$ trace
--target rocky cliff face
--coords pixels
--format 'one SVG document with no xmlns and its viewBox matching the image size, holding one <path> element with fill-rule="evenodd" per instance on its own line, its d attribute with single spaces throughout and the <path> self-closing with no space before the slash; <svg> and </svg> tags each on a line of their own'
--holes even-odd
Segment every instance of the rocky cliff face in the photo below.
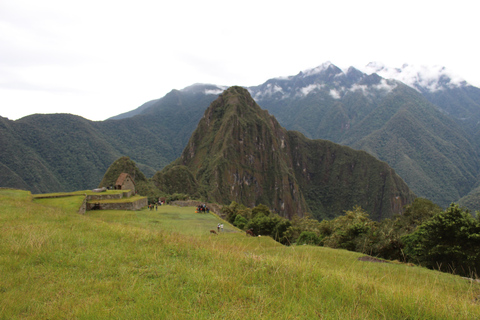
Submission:
<svg viewBox="0 0 480 320">
<path fill-rule="evenodd" d="M 292 169 L 292 165 L 286 142 L 287 131 L 281 127 L 275 119 L 257 105 L 245 89 L 238 87 L 233 87 L 223 93 L 206 111 L 198 126 L 177 163 L 188 167 L 200 183 L 205 186 L 209 197 L 222 203 L 228 203 L 235 201 L 250 206 L 254 206 L 261 203 L 270 205 L 272 209 L 289 217 L 296 212 L 301 213 L 307 211 L 307 205 L 302 195 Z"/>
<path fill-rule="evenodd" d="M 372 214 L 373 218 L 379 219 L 401 212 L 403 205 L 413 200 L 414 196 L 400 177 L 386 164 L 363 152 L 322 140 L 309 140 L 299 133 L 286 130 L 279 125 L 275 118 L 260 108 L 245 89 L 238 87 L 232 87 L 225 91 L 207 109 L 182 154 L 177 160 L 159 173 L 162 178 L 157 180 L 156 185 L 167 193 L 165 178 L 171 170 L 178 170 L 179 165 L 189 170 L 209 201 L 227 204 L 233 201 L 250 206 L 265 204 L 280 215 L 291 218 L 295 215 L 302 216 L 307 212 L 312 212 L 318 219 L 333 217 L 340 214 L 356 205 L 360 205 Z"/>
</svg>

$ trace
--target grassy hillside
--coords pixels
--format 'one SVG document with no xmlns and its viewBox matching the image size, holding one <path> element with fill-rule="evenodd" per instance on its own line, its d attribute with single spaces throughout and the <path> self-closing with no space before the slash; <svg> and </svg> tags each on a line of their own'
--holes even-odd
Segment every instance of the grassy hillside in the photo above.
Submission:
<svg viewBox="0 0 480 320">
<path fill-rule="evenodd" d="M 194 209 L 165 206 L 156 211 L 89 211 L 85 216 L 76 214 L 75 198 L 69 198 L 71 203 L 50 202 L 46 200 L 32 202 L 29 192 L 1 189 L 0 194 L 0 319 L 150 319 L 273 319 L 475 319 L 480 317 L 480 285 L 455 276 L 401 264 L 364 262 L 357 259 L 362 255 L 350 252 L 319 247 L 301 246 L 284 247 L 267 237 L 251 238 L 225 223 L 225 232 L 218 236 L 208 233 L 220 220 L 214 215 L 194 213 Z"/>
</svg>

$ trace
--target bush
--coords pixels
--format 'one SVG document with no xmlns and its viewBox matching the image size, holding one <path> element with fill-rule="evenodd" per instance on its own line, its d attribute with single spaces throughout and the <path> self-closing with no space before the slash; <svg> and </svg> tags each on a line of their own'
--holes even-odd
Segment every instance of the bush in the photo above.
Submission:
<svg viewBox="0 0 480 320">
<path fill-rule="evenodd" d="M 358 251 L 362 252 L 366 251 L 366 246 L 368 245 L 366 235 L 375 224 L 372 220 L 370 220 L 367 213 L 359 206 L 355 206 L 352 210 L 346 211 L 345 215 L 338 217 L 332 221 L 324 222 L 321 226 L 325 233 L 324 245 L 333 248 L 341 248 L 353 251 Z"/>
<path fill-rule="evenodd" d="M 416 231 L 404 237 L 405 247 L 405 252 L 409 259 L 429 268 L 458 274 L 466 276 L 473 276 L 480 273 L 480 222 L 469 213 L 459 208 L 458 205 L 452 204 L 447 210 L 436 215 L 419 226 Z"/>
<path fill-rule="evenodd" d="M 235 219 L 233 223 L 233 225 L 239 228 L 240 229 L 245 230 L 245 226 L 248 222 L 248 220 L 242 216 L 240 215 L 236 215 Z"/>
<path fill-rule="evenodd" d="M 303 231 L 300 235 L 297 241 L 297 244 L 300 245 L 306 244 L 311 245 L 320 245 L 322 239 L 313 232 L 309 231 Z"/>
<path fill-rule="evenodd" d="M 245 227 L 247 229 L 253 229 L 254 234 L 271 236 L 275 240 L 283 244 L 290 244 L 290 241 L 287 236 L 287 231 L 291 226 L 291 222 L 287 219 L 283 218 L 276 214 L 272 214 L 268 208 L 264 205 L 260 205 L 252 209 L 252 214 L 253 218 L 249 221 Z"/>
<path fill-rule="evenodd" d="M 403 237 L 415 231 L 417 227 L 435 215 L 442 212 L 442 209 L 431 201 L 423 198 L 416 198 L 412 204 L 406 206 L 403 214 L 394 216 L 392 219 L 386 219 L 382 221 L 371 230 L 368 236 L 370 245 L 366 253 L 387 259 L 394 260 L 405 261 Z"/>
</svg>

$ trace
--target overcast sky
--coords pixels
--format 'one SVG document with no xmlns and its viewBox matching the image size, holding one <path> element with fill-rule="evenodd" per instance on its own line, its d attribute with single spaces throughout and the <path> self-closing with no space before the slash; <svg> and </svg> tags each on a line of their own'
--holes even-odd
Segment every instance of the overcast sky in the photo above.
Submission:
<svg viewBox="0 0 480 320">
<path fill-rule="evenodd" d="M 92 120 L 101 120 L 133 109 L 150 100 L 160 98 L 173 89 L 180 89 L 195 83 L 250 86 L 257 85 L 277 76 L 289 76 L 329 61 L 342 69 L 351 66 L 362 67 L 372 61 L 380 62 L 390 67 L 400 67 L 405 63 L 417 65 L 444 66 L 473 85 L 480 87 L 480 73 L 478 35 L 479 28 L 478 15 L 480 6 L 474 0 L 438 1 L 380 1 L 304 0 L 274 1 L 251 0 L 233 1 L 176 1 L 34 0 L 0 0 L 0 115 L 14 120 L 33 113 L 73 113 Z"/>
</svg>

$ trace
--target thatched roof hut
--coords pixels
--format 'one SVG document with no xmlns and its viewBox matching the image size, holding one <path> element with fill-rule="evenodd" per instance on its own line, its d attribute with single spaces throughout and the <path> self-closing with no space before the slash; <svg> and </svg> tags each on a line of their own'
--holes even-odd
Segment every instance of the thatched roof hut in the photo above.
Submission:
<svg viewBox="0 0 480 320">
<path fill-rule="evenodd" d="M 118 178 L 115 184 L 115 189 L 120 190 L 130 190 L 135 194 L 136 189 L 135 188 L 135 183 L 132 177 L 127 173 L 121 173 Z"/>
</svg>

